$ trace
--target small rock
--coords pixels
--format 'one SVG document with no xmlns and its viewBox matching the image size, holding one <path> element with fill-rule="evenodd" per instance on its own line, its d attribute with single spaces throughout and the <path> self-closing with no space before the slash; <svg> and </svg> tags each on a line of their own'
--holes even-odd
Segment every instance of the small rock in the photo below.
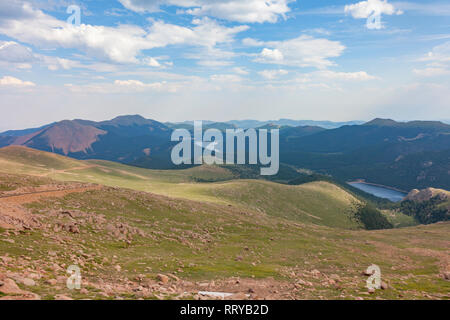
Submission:
<svg viewBox="0 0 450 320">
<path fill-rule="evenodd" d="M 373 272 L 369 272 L 366 270 L 365 269 L 362 273 L 362 275 L 369 276 L 373 275 Z"/>
<path fill-rule="evenodd" d="M 369 289 L 368 290 L 369 295 L 370 294 L 374 294 L 375 293 L 375 289 L 371 288 Z"/>
<path fill-rule="evenodd" d="M 446 271 L 448 272 L 444 272 L 443 275 L 444 280 L 450 280 L 450 271 Z"/>
<path fill-rule="evenodd" d="M 55 279 L 49 279 L 44 282 L 49 285 L 50 285 L 54 286 L 59 282 Z"/>
<path fill-rule="evenodd" d="M 162 274 L 158 274 L 157 276 L 157 280 L 163 283 L 164 284 L 168 283 L 169 281 L 169 277 L 166 277 L 168 276 Z"/>
<path fill-rule="evenodd" d="M 319 276 L 321 273 L 319 270 L 315 269 L 311 271 L 311 274 L 314 276 Z"/>
<path fill-rule="evenodd" d="M 381 289 L 383 290 L 387 290 L 389 287 L 387 283 L 383 282 L 381 282 Z"/>
<path fill-rule="evenodd" d="M 172 279 L 177 282 L 180 281 L 180 280 L 181 279 L 176 276 L 171 274 L 167 275 Z"/>
<path fill-rule="evenodd" d="M 2 281 L 3 284 L 0 287 L 0 293 L 7 294 L 22 294 L 25 292 L 23 291 L 22 291 L 12 279 L 7 278 Z"/>
<path fill-rule="evenodd" d="M 23 280 L 22 278 L 22 283 L 27 286 L 35 286 L 36 284 L 36 282 L 32 279 L 28 278 L 24 278 Z"/>
<path fill-rule="evenodd" d="M 114 267 L 117 272 L 120 272 L 121 270 L 121 266 L 119 265 L 117 265 Z"/>
</svg>

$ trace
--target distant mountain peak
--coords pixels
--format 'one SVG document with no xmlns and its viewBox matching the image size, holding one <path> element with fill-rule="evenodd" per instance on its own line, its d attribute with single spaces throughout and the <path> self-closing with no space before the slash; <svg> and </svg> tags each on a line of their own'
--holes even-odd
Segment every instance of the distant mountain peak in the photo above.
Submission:
<svg viewBox="0 0 450 320">
<path fill-rule="evenodd" d="M 399 122 L 389 119 L 377 118 L 364 124 L 366 126 L 390 127 L 398 127 L 407 128 L 407 127 L 411 128 L 415 127 L 416 128 L 421 128 L 426 129 L 426 128 L 434 130 L 444 130 L 448 131 L 450 129 L 450 125 L 444 123 L 439 121 L 419 121 Z"/>
<path fill-rule="evenodd" d="M 106 122 L 111 124 L 122 125 L 129 125 L 136 124 L 140 125 L 152 122 L 152 120 L 149 120 L 141 116 L 142 115 L 124 115 L 118 116 L 113 119 L 108 121 L 104 121 L 106 124 Z"/>
<path fill-rule="evenodd" d="M 376 118 L 372 120 L 364 124 L 364 125 L 379 126 L 394 126 L 399 124 L 399 123 L 391 119 Z"/>
<path fill-rule="evenodd" d="M 118 116 L 111 120 L 112 121 L 129 120 L 145 120 L 147 119 L 142 116 L 137 114 L 133 115 L 124 115 Z"/>
</svg>

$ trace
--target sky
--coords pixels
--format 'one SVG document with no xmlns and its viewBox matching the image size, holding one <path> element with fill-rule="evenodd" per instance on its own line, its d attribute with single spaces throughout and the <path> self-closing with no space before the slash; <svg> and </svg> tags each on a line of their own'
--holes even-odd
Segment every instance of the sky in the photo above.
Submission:
<svg viewBox="0 0 450 320">
<path fill-rule="evenodd" d="M 0 130 L 27 128 L 65 119 L 103 120 L 126 114 L 137 114 L 160 121 L 257 119 L 262 120 L 286 118 L 301 120 L 368 120 L 378 117 L 400 120 L 450 120 L 450 1 L 332 0 L 50 0 L 0 0 Z"/>
</svg>

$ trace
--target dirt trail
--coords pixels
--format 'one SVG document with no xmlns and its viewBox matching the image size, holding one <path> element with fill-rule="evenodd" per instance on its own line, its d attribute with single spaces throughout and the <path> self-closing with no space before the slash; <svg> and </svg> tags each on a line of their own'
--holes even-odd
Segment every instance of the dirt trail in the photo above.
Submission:
<svg viewBox="0 0 450 320">
<path fill-rule="evenodd" d="M 0 197 L 0 203 L 8 203 L 21 204 L 33 202 L 42 198 L 57 197 L 61 197 L 71 193 L 83 192 L 92 190 L 96 190 L 102 188 L 99 186 L 94 186 L 92 187 L 82 187 L 72 188 L 60 190 L 51 190 L 31 192 L 22 194 L 15 195 L 11 195 Z"/>
<path fill-rule="evenodd" d="M 40 177 L 45 177 L 50 175 L 52 174 L 65 173 L 69 173 L 72 171 L 82 170 L 87 169 L 94 167 L 97 167 L 97 165 L 93 164 L 91 165 L 85 165 L 77 167 L 67 168 L 69 169 L 63 169 L 57 170 L 53 169 L 48 172 L 36 175 Z"/>
<path fill-rule="evenodd" d="M 33 202 L 45 198 L 58 197 L 62 197 L 68 194 L 73 193 L 85 192 L 87 191 L 100 189 L 102 186 L 90 186 L 86 187 L 69 188 L 60 190 L 46 190 L 6 196 L 0 197 L 0 227 L 6 229 L 17 229 L 32 228 L 38 226 L 38 222 L 27 209 L 22 206 L 24 204 Z"/>
</svg>

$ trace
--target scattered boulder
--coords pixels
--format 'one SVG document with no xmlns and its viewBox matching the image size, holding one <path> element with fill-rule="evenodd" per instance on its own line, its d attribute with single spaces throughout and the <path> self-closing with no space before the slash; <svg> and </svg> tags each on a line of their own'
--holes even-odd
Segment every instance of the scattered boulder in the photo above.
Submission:
<svg viewBox="0 0 450 320">
<path fill-rule="evenodd" d="M 375 273 L 373 272 L 368 272 L 368 270 L 364 270 L 362 273 L 362 275 L 369 276 L 373 275 Z"/>
<path fill-rule="evenodd" d="M 22 278 L 22 283 L 27 286 L 35 286 L 36 284 L 36 282 L 32 279 L 28 278 L 24 278 L 23 280 Z"/>
<path fill-rule="evenodd" d="M 165 284 L 169 282 L 169 277 L 165 275 L 161 274 L 158 274 L 157 276 L 157 280 L 162 283 Z"/>
<path fill-rule="evenodd" d="M 25 292 L 18 287 L 14 280 L 8 278 L 4 278 L 6 279 L 1 280 L 0 285 L 0 293 L 7 294 L 24 294 Z"/>
<path fill-rule="evenodd" d="M 311 271 L 312 276 L 316 277 L 320 275 L 321 273 L 319 270 L 315 269 Z"/>
<path fill-rule="evenodd" d="M 47 284 L 53 286 L 54 286 L 59 282 L 55 279 L 49 279 L 44 282 Z"/>
</svg>

